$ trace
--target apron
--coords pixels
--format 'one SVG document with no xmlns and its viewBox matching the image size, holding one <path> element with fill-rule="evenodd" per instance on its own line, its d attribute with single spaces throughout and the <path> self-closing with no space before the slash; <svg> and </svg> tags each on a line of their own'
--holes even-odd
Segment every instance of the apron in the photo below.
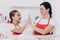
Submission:
<svg viewBox="0 0 60 40">
<path fill-rule="evenodd" d="M 44 30 L 49 24 L 50 20 L 50 17 L 48 20 L 48 24 L 42 24 L 38 23 L 42 20 L 40 19 L 36 25 L 36 27 Z M 34 35 L 43 35 L 40 33 L 36 31 L 34 31 Z M 45 34 L 43 34 L 45 35 L 50 35 L 50 31 L 49 33 Z"/>
<path fill-rule="evenodd" d="M 21 33 L 14 32 L 11 34 L 16 35 L 20 35 Z M 8 19 L 7 23 L 11 23 L 10 19 L 9 21 Z M 16 25 L 14 23 L 12 24 Z M 17 26 L 15 26 L 15 27 L 16 27 Z"/>
<path fill-rule="evenodd" d="M 14 32 L 11 34 L 16 35 L 20 35 L 21 33 Z M 16 25 L 14 23 L 12 24 Z M 15 27 L 16 27 L 17 26 L 15 26 Z"/>
<path fill-rule="evenodd" d="M 14 32 L 11 34 L 16 35 L 20 35 L 21 33 Z"/>
</svg>

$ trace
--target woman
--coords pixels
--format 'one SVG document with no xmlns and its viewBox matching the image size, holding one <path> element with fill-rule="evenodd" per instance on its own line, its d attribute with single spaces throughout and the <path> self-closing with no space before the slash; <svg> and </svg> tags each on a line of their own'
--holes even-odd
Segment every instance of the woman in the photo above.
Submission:
<svg viewBox="0 0 60 40">
<path fill-rule="evenodd" d="M 31 25 L 34 30 L 34 33 L 33 31 L 34 35 L 49 35 L 53 33 L 51 32 L 55 27 L 54 20 L 52 18 L 52 9 L 50 3 L 46 2 L 44 2 L 40 4 L 40 9 L 41 15 L 42 17 L 40 19 L 40 17 L 36 20 L 35 25 L 32 25 L 31 23 Z M 31 20 L 30 19 L 30 21 L 31 21 Z"/>
<path fill-rule="evenodd" d="M 21 13 L 17 10 L 12 10 L 9 15 L 10 15 L 11 23 L 16 27 L 12 30 L 11 30 L 13 33 L 13 35 L 17 35 L 21 34 L 28 25 L 29 24 L 28 19 L 25 24 L 21 27 L 19 24 L 21 21 Z"/>
</svg>

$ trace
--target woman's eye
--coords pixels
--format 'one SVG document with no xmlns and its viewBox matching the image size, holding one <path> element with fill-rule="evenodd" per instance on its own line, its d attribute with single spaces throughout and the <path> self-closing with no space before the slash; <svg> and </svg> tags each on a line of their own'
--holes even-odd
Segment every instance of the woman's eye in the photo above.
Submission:
<svg viewBox="0 0 60 40">
<path fill-rule="evenodd" d="M 42 8 L 41 10 L 43 10 Z"/>
<path fill-rule="evenodd" d="M 20 14 L 17 15 L 20 16 Z"/>
</svg>

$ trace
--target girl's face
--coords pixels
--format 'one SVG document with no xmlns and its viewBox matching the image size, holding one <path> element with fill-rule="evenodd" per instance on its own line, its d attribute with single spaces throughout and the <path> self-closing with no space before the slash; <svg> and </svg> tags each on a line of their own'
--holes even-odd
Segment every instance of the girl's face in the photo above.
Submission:
<svg viewBox="0 0 60 40">
<path fill-rule="evenodd" d="M 19 12 L 15 12 L 15 14 L 13 18 L 13 20 L 17 21 L 19 24 L 21 20 L 21 14 Z"/>
<path fill-rule="evenodd" d="M 46 9 L 43 4 L 42 6 L 41 4 L 40 8 L 40 12 L 43 17 L 46 13 L 47 14 L 48 11 L 49 13 L 49 9 Z"/>
</svg>

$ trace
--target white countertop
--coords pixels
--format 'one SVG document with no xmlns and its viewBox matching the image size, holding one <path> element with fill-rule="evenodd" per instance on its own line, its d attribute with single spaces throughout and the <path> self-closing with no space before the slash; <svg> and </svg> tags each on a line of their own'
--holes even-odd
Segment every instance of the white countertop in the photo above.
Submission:
<svg viewBox="0 0 60 40">
<path fill-rule="evenodd" d="M 39 40 L 39 39 L 43 40 L 46 39 L 44 40 L 49 39 L 53 39 L 56 40 L 54 39 L 58 40 L 56 39 L 60 40 L 60 37 L 55 35 L 51 35 L 43 36 L 39 35 L 41 36 L 35 35 L 27 35 L 21 34 L 23 35 L 10 35 L 6 38 L 0 38 L 0 40 Z"/>
</svg>

